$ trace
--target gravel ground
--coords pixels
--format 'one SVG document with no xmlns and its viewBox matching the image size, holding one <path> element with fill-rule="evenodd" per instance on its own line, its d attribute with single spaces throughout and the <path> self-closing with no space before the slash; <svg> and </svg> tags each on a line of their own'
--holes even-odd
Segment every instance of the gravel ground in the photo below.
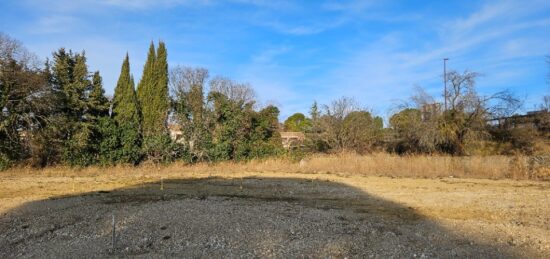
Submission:
<svg viewBox="0 0 550 259">
<path fill-rule="evenodd" d="M 394 201 L 402 197 L 415 195 L 406 188 L 414 180 L 388 179 L 383 180 L 397 182 L 389 199 L 372 194 L 350 184 L 325 179 L 291 178 L 273 178 L 262 176 L 255 176 L 242 179 L 208 178 L 163 180 L 162 191 L 158 182 L 139 184 L 107 191 L 93 191 L 76 195 L 62 195 L 26 202 L 1 214 L 0 223 L 0 258 L 134 257 L 237 258 L 303 258 L 452 258 L 507 258 L 550 257 L 548 215 L 527 215 L 521 223 L 505 220 L 493 223 L 481 214 L 467 217 L 466 210 L 457 205 L 455 218 L 447 216 L 453 214 L 452 206 L 457 200 L 447 199 L 447 203 L 430 202 L 433 217 L 424 212 L 428 208 L 414 205 L 427 201 L 430 196 L 411 198 L 410 203 Z M 116 238 L 115 249 L 112 249 L 112 219 L 115 215 Z M 463 193 L 462 202 L 472 201 Z M 450 209 L 438 212 L 438 205 Z M 542 200 L 541 206 L 548 206 L 548 200 Z M 548 189 L 543 189 L 543 194 L 548 195 Z M 380 186 L 372 190 L 381 192 Z M 454 186 L 440 181 L 442 185 Z"/>
</svg>

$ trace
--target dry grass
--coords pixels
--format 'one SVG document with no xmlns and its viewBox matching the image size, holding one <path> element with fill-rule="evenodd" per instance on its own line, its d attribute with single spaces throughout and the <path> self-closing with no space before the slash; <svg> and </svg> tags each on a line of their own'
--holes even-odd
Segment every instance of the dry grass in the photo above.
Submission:
<svg viewBox="0 0 550 259">
<path fill-rule="evenodd" d="M 550 180 L 550 175 L 534 175 L 529 166 L 529 158 L 522 156 L 480 156 L 458 157 L 425 155 L 401 156 L 384 153 L 377 153 L 363 156 L 351 153 L 343 153 L 328 155 L 313 155 L 305 158 L 300 161 L 294 161 L 288 158 L 275 158 L 245 162 L 226 162 L 215 164 L 201 163 L 203 164 L 188 165 L 181 163 L 175 163 L 165 166 L 142 165 L 137 167 L 125 166 L 119 166 L 106 168 L 102 167 L 92 167 L 80 169 L 61 167 L 52 167 L 39 170 L 26 168 L 18 168 L 9 170 L 1 174 L 9 175 L 33 174 L 37 173 L 48 176 L 65 176 L 69 177 L 103 175 L 107 174 L 116 178 L 127 176 L 131 172 L 132 178 L 154 174 L 168 175 L 175 172 L 179 173 L 183 172 L 204 174 L 210 172 L 218 174 L 228 173 L 253 172 L 315 173 L 330 173 L 348 175 L 427 178 L 450 177 L 488 179 L 529 179 Z M 542 168 L 545 173 L 548 168 Z"/>
<path fill-rule="evenodd" d="M 546 254 L 550 249 L 548 221 L 550 213 L 548 203 L 550 182 L 476 179 L 458 179 L 463 178 L 526 178 L 527 157 L 511 157 L 497 156 L 485 157 L 395 156 L 383 153 L 364 156 L 349 154 L 311 156 L 300 162 L 293 162 L 289 159 L 272 159 L 242 163 L 198 164 L 190 166 L 180 163 L 175 163 L 162 167 L 143 165 L 138 167 L 122 166 L 104 168 L 92 167 L 81 169 L 62 167 L 52 167 L 39 170 L 24 168 L 16 168 L 0 173 L 0 216 L 32 202 L 56 200 L 62 197 L 79 196 L 84 194 L 122 190 L 133 199 L 131 189 L 146 190 L 148 197 L 170 192 L 203 195 L 233 195 L 238 185 L 244 186 L 244 191 L 262 197 L 281 199 L 308 189 L 316 204 L 324 199 L 326 192 L 312 189 L 314 185 L 291 185 L 298 189 L 291 193 L 281 197 L 281 186 L 273 185 L 275 189 L 261 189 L 257 179 L 286 179 L 292 183 L 300 182 L 317 183 L 336 183 L 354 188 L 370 195 L 413 210 L 415 214 L 432 221 L 457 235 L 466 237 L 479 243 L 494 244 L 516 250 L 527 258 L 532 251 L 534 259 Z M 208 186 L 198 181 L 196 185 L 173 184 L 175 180 L 198 180 L 209 181 L 217 178 L 222 179 L 227 185 Z M 389 176 L 404 177 L 400 179 L 377 176 Z M 161 192 L 161 178 L 164 179 L 164 188 Z M 453 178 L 436 179 L 453 175 Z"/>
</svg>

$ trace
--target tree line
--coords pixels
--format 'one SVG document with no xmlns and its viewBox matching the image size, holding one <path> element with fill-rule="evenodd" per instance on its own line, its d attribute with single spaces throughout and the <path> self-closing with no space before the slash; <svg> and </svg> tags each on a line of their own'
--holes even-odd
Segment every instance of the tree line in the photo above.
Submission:
<svg viewBox="0 0 550 259">
<path fill-rule="evenodd" d="M 61 48 L 53 53 L 51 58 L 41 65 L 36 57 L 15 40 L 4 34 L 0 34 L 0 106 L 2 110 L 0 129 L 0 168 L 23 164 L 39 167 L 54 165 L 87 166 L 92 165 L 136 164 L 148 161 L 157 163 L 178 160 L 193 162 L 207 161 L 240 160 L 277 155 L 283 153 L 278 127 L 279 109 L 273 106 L 256 109 L 254 92 L 250 86 L 222 77 L 209 78 L 208 71 L 200 68 L 176 67 L 169 71 L 167 59 L 167 50 L 163 41 L 159 42 L 157 47 L 151 42 L 141 78 L 136 86 L 130 67 L 130 59 L 128 53 L 122 62 L 120 74 L 112 99 L 106 97 L 99 71 L 89 72 L 85 52 L 75 52 Z M 169 136 L 168 124 L 178 125 L 182 133 L 177 142 Z M 206 92 L 207 83 L 210 91 Z"/>
<path fill-rule="evenodd" d="M 520 153 L 529 155 L 539 153 L 548 152 L 548 144 L 550 140 L 550 111 L 548 103 L 549 95 L 543 97 L 543 102 L 534 114 L 527 116 L 517 115 L 518 110 L 523 106 L 523 101 L 509 91 L 502 91 L 486 96 L 478 93 L 475 86 L 476 80 L 481 74 L 469 71 L 461 72 L 451 71 L 446 76 L 449 86 L 444 96 L 449 104 L 446 109 L 421 87 L 416 87 L 411 97 L 396 106 L 390 116 L 387 127 L 383 127 L 383 119 L 373 115 L 369 110 L 362 107 L 352 98 L 343 97 L 321 107 L 315 102 L 312 106 L 308 117 L 301 113 L 292 114 L 284 123 L 285 130 L 303 132 L 307 137 L 303 150 L 317 152 L 330 152 L 351 151 L 364 154 L 375 151 L 383 151 L 402 154 L 496 155 L 495 154 L 507 155 Z"/>
<path fill-rule="evenodd" d="M 53 165 L 82 166 L 171 162 L 177 160 L 189 162 L 215 162 L 229 160 L 243 160 L 309 152 L 333 152 L 350 151 L 365 153 L 381 150 L 403 154 L 410 153 L 445 153 L 455 155 L 468 155 L 480 150 L 491 153 L 521 152 L 533 153 L 536 137 L 548 138 L 549 117 L 537 118 L 535 128 L 492 127 L 486 122 L 490 119 L 509 116 L 515 113 L 523 102 L 508 92 L 500 92 L 487 97 L 476 93 L 475 82 L 479 74 L 467 71 L 461 73 L 452 70 L 447 76 L 450 87 L 445 94 L 450 106 L 446 109 L 439 106 L 433 97 L 419 87 L 408 101 L 396 107 L 385 128 L 382 118 L 374 115 L 352 98 L 343 97 L 325 105 L 314 103 L 308 116 L 297 112 L 280 125 L 278 108 L 272 105 L 261 107 L 257 104 L 255 92 L 250 85 L 219 76 L 210 77 L 207 69 L 176 66 L 169 70 L 167 49 L 164 42 L 151 42 L 141 78 L 136 86 L 130 67 L 130 58 L 128 54 L 123 58 L 119 77 L 112 98 L 106 97 L 100 71 L 88 71 L 86 52 L 76 52 L 62 48 L 58 49 L 43 64 L 19 42 L 4 34 L 0 34 L 0 170 L 15 165 L 28 165 L 38 167 Z M 302 131 L 307 137 L 301 148 L 284 151 L 279 131 Z M 170 137 L 170 128 L 179 135 Z"/>
</svg>

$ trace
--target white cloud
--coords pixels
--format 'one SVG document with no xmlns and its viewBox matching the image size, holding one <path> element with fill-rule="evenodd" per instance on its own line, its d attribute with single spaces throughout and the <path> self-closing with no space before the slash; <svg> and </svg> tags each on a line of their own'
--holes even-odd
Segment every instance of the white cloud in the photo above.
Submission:
<svg viewBox="0 0 550 259">
<path fill-rule="evenodd" d="M 195 6 L 200 5 L 207 5 L 215 3 L 215 1 L 207 0 L 133 0 L 129 1 L 125 0 L 101 0 L 100 3 L 104 5 L 114 6 L 116 7 L 128 9 L 144 9 L 154 7 L 163 7 L 163 8 L 176 6 L 181 5 L 191 5 Z"/>
<path fill-rule="evenodd" d="M 406 98 L 414 85 L 422 85 L 435 96 L 440 96 L 440 89 L 443 57 L 450 57 L 450 67 L 459 70 L 475 68 L 488 75 L 480 80 L 480 90 L 503 90 L 529 75 L 529 64 L 522 64 L 517 58 L 535 57 L 548 50 L 547 40 L 543 33 L 550 28 L 550 19 L 537 17 L 531 18 L 531 14 L 543 12 L 548 5 L 533 5 L 526 8 L 520 1 L 508 2 L 485 5 L 481 10 L 462 19 L 434 28 L 434 30 L 444 31 L 439 38 L 430 38 L 423 44 L 415 44 L 413 48 L 407 46 L 408 36 L 407 32 L 390 33 L 374 42 L 368 43 L 352 52 L 339 66 L 331 71 L 322 81 L 327 82 L 339 82 L 337 86 L 333 86 L 329 92 L 336 92 L 349 96 L 354 96 L 363 103 L 372 107 L 381 112 L 393 100 Z M 541 34 L 527 36 L 523 33 L 528 30 L 540 30 Z M 512 16 L 507 14 L 512 11 L 518 9 Z M 521 92 L 525 89 L 515 89 Z M 329 93 L 326 98 L 332 98 Z M 524 65 L 523 69 L 517 66 Z"/>
<path fill-rule="evenodd" d="M 69 32 L 80 25 L 80 21 L 74 17 L 70 16 L 62 15 L 50 15 L 44 16 L 39 18 L 35 23 L 30 24 L 27 28 L 30 33 L 39 34 L 57 34 Z"/>
</svg>

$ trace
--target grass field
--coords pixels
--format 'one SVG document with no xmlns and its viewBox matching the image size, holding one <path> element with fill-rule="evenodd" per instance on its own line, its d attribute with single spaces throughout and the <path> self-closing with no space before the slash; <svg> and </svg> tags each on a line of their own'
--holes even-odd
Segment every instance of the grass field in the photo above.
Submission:
<svg viewBox="0 0 550 259">
<path fill-rule="evenodd" d="M 257 161 L 248 163 L 186 166 L 179 164 L 162 167 L 154 166 L 74 169 L 52 168 L 41 170 L 14 169 L 0 174 L 0 257 L 57 257 L 61 256 L 94 257 L 135 255 L 201 257 L 413 257 L 547 257 L 550 253 L 550 182 L 544 181 L 479 179 L 511 177 L 507 171 L 511 162 L 506 157 L 476 158 L 461 161 L 457 158 L 445 158 L 445 163 L 437 162 L 435 157 L 412 157 L 399 160 L 391 156 L 365 157 L 347 155 L 338 157 L 314 157 L 296 163 L 280 160 Z M 115 250 L 112 250 L 111 216 L 115 214 L 117 231 Z"/>
</svg>

